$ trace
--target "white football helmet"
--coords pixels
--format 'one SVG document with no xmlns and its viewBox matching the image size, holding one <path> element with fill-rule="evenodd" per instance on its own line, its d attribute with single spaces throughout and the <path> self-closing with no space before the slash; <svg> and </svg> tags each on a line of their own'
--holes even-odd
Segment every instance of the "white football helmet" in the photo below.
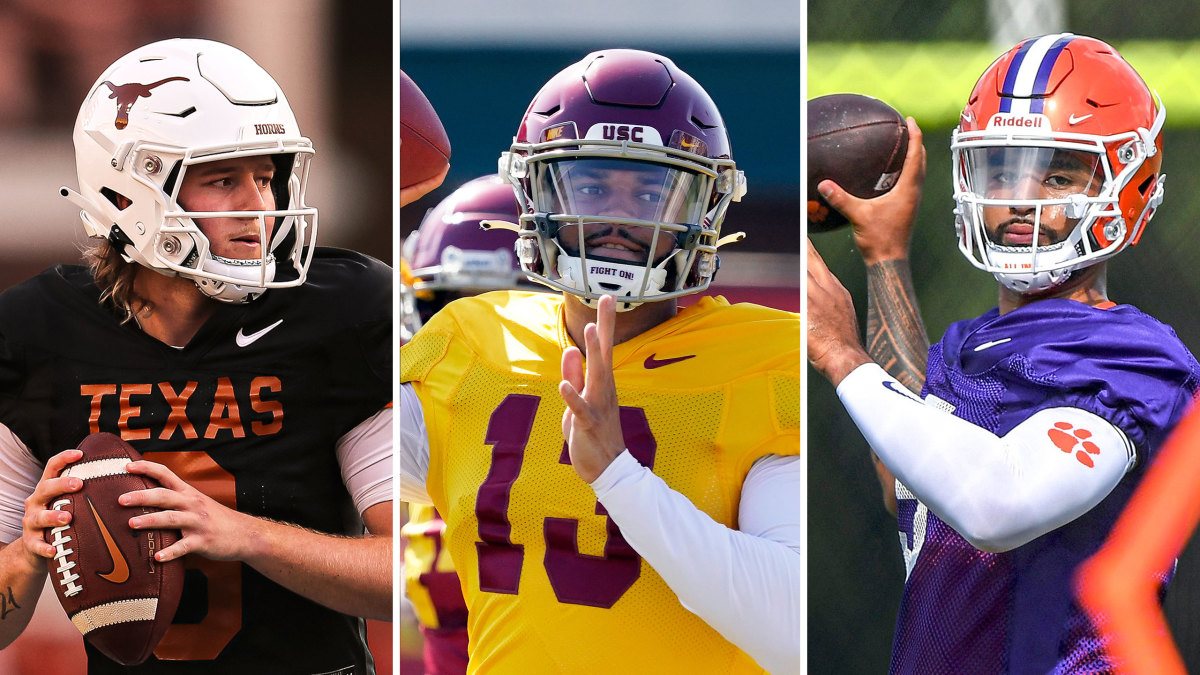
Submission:
<svg viewBox="0 0 1200 675">
<path fill-rule="evenodd" d="M 306 206 L 304 198 L 313 146 L 301 133 L 285 96 L 271 76 L 244 53 L 223 43 L 196 39 L 171 39 L 144 46 L 119 59 L 96 80 L 79 111 L 74 131 L 79 192 L 63 187 L 59 192 L 81 208 L 81 219 L 89 236 L 104 238 L 126 259 L 170 276 L 178 275 L 193 280 L 205 295 L 230 304 L 249 302 L 270 289 L 301 285 L 306 279 L 317 228 L 317 209 Z M 177 200 L 188 167 L 211 161 L 270 155 L 276 168 L 272 186 L 276 209 L 257 211 L 210 212 L 187 211 Z M 262 256 L 248 261 L 215 256 L 196 220 L 225 217 L 255 217 L 258 222 Z M 272 233 L 267 231 L 267 217 L 276 220 Z"/>
</svg>

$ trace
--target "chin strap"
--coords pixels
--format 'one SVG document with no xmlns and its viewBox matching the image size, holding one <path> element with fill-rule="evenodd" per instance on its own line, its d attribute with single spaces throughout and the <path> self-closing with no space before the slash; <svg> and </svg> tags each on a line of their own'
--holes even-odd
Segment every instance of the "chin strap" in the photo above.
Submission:
<svg viewBox="0 0 1200 675">
<path fill-rule="evenodd" d="M 205 295 L 218 301 L 233 304 L 244 304 L 255 300 L 267 290 L 264 286 L 250 284 L 264 284 L 273 280 L 275 271 L 275 260 L 273 255 L 267 256 L 265 271 L 261 259 L 245 260 L 232 259 L 210 254 L 209 259 L 202 264 L 202 271 L 244 280 L 248 283 L 239 284 L 217 281 L 210 278 L 200 277 L 192 279 L 196 285 Z"/>
</svg>

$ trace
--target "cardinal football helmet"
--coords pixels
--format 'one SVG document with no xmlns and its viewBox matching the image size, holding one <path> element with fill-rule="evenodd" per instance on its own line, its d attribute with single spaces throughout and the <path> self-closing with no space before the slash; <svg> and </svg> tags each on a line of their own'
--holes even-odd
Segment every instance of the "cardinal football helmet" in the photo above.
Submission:
<svg viewBox="0 0 1200 675">
<path fill-rule="evenodd" d="M 509 152 L 502 154 L 499 172 L 517 188 L 523 211 L 519 219 L 517 252 L 520 263 L 535 281 L 574 295 L 591 307 L 601 295 L 616 295 L 618 310 L 627 310 L 642 302 L 668 299 L 706 289 L 718 267 L 717 248 L 743 235 L 719 236 L 728 205 L 745 194 L 745 179 L 732 160 L 728 135 L 716 106 L 702 87 L 667 58 L 641 50 L 608 50 L 595 52 L 557 74 L 538 93 L 527 110 Z M 627 180 L 627 204 L 613 205 L 614 184 L 604 182 L 615 175 Z M 631 259 L 645 254 L 645 261 Z"/>
<path fill-rule="evenodd" d="M 1027 39 L 997 59 L 978 80 L 952 137 L 956 225 L 960 250 L 975 266 L 993 273 L 1006 287 L 1021 293 L 1038 292 L 1061 284 L 1073 272 L 1106 259 L 1137 242 L 1163 197 L 1165 175 L 1160 175 L 1164 108 L 1132 67 L 1110 45 L 1091 37 L 1059 34 Z M 1067 229 L 1047 243 L 1048 224 L 1058 218 Z M 1001 236 L 1012 223 L 1020 224 L 1020 235 Z M 994 222 L 989 230 L 984 210 L 992 211 Z"/>
<path fill-rule="evenodd" d="M 542 288 L 527 282 L 514 253 L 516 234 L 502 229 L 491 231 L 480 228 L 481 221 L 512 221 L 518 219 L 520 213 L 512 185 L 494 174 L 474 179 L 464 184 L 427 213 L 419 227 L 406 238 L 402 250 L 402 280 L 401 284 L 402 336 L 411 336 L 431 316 L 448 302 L 458 297 L 494 290 L 514 289 L 523 285 L 535 288 Z"/>
<path fill-rule="evenodd" d="M 205 294 L 225 302 L 249 302 L 268 289 L 303 284 L 311 259 L 317 224 L 317 210 L 305 205 L 305 190 L 313 146 L 300 132 L 287 100 L 274 79 L 243 52 L 222 43 L 195 39 L 171 39 L 144 46 L 119 59 L 100 76 L 81 105 L 74 130 L 79 192 L 63 187 L 60 193 L 81 208 L 81 217 L 88 236 L 105 238 L 126 259 L 170 276 L 178 275 L 193 280 Z M 220 212 L 189 212 L 177 199 L 188 168 L 205 162 L 266 154 L 276 166 L 272 187 L 275 210 Z M 214 255 L 197 221 L 216 217 L 254 217 L 258 222 L 262 256 L 248 261 Z M 268 232 L 266 218 L 275 219 L 274 231 Z"/>
</svg>

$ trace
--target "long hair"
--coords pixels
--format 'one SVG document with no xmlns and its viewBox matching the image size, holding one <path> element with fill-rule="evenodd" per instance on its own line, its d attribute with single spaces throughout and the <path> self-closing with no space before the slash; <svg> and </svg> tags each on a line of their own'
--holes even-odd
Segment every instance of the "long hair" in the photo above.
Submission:
<svg viewBox="0 0 1200 675">
<path fill-rule="evenodd" d="M 83 257 L 92 275 L 94 282 L 101 291 L 100 303 L 111 302 L 121 316 L 121 323 L 126 323 L 134 318 L 134 312 L 149 310 L 149 303 L 143 298 L 137 295 L 134 289 L 134 279 L 137 272 L 138 265 L 125 260 L 119 252 L 105 239 L 99 239 L 87 246 L 83 251 Z"/>
</svg>

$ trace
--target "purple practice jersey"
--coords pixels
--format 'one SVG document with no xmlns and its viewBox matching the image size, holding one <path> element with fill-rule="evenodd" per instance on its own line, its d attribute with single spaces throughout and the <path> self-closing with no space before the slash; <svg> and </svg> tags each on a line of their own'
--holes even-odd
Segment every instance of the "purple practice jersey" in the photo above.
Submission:
<svg viewBox="0 0 1200 675">
<path fill-rule="evenodd" d="M 1072 582 L 1074 568 L 1099 548 L 1169 432 L 1184 413 L 1200 380 L 1200 366 L 1169 327 L 1126 304 L 1102 309 L 1071 300 L 1039 301 L 1001 316 L 996 308 L 977 319 L 955 323 L 930 350 L 925 394 L 928 403 L 943 406 L 957 416 L 1001 436 L 1041 409 L 1072 406 L 1098 415 L 1121 429 L 1136 447 L 1137 464 L 1103 501 L 1083 516 L 1020 547 L 1004 553 L 986 553 L 974 548 L 902 487 L 898 485 L 899 523 L 908 573 L 898 617 L 890 672 L 929 675 L 970 673 L 1112 673 L 1099 633 L 1074 600 Z"/>
</svg>

